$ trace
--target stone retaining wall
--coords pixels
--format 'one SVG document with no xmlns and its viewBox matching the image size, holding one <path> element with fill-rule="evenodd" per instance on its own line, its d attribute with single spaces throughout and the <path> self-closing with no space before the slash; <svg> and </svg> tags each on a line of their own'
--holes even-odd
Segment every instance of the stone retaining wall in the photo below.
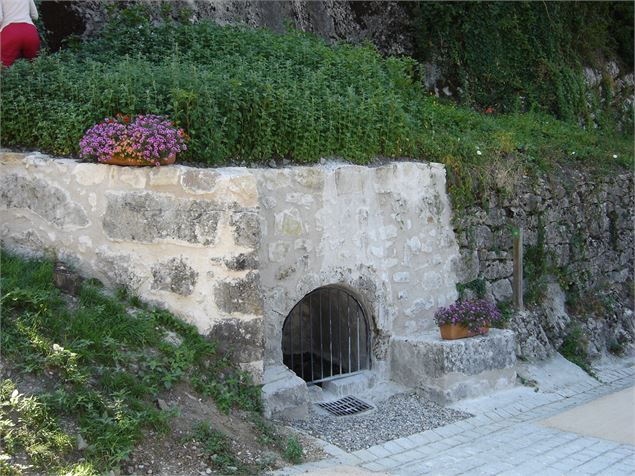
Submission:
<svg viewBox="0 0 635 476">
<path fill-rule="evenodd" d="M 483 204 L 469 208 L 455 218 L 455 229 L 460 248 L 461 266 L 457 271 L 459 283 L 469 285 L 466 295 L 481 291 L 499 303 L 510 301 L 512 294 L 511 278 L 513 270 L 512 249 L 512 227 L 521 227 L 524 233 L 525 269 L 525 288 L 535 295 L 533 312 L 514 317 L 512 325 L 517 334 L 518 356 L 531 359 L 543 358 L 558 348 L 573 321 L 565 310 L 564 300 L 583 302 L 595 296 L 612 303 L 606 311 L 599 314 L 587 306 L 577 320 L 585 332 L 590 356 L 597 356 L 616 342 L 632 346 L 635 336 L 632 319 L 632 297 L 625 296 L 623 291 L 633 284 L 634 216 L 635 196 L 632 173 L 599 176 L 572 170 L 554 170 L 552 174 L 542 179 L 523 178 L 516 183 L 513 191 L 505 194 L 492 194 L 484 199 Z"/>
<path fill-rule="evenodd" d="M 336 164 L 278 169 L 221 168 L 209 169 L 175 166 L 156 168 L 129 168 L 85 163 L 33 154 L 4 153 L 1 157 L 0 200 L 1 233 L 3 246 L 26 253 L 44 254 L 65 261 L 85 275 L 95 277 L 111 286 L 124 285 L 145 300 L 156 302 L 195 325 L 202 334 L 213 336 L 258 376 L 264 367 L 282 364 L 281 337 L 285 317 L 304 296 L 320 286 L 336 285 L 348 288 L 364 307 L 370 324 L 373 369 L 388 378 L 390 336 L 412 334 L 432 329 L 434 310 L 457 299 L 455 272 L 459 250 L 450 224 L 451 210 L 445 190 L 445 169 L 439 164 L 399 162 L 375 168 Z"/>
<path fill-rule="evenodd" d="M 527 280 L 527 286 L 543 285 L 549 308 L 541 317 L 532 312 L 513 317 L 512 328 L 517 333 L 516 352 L 520 358 L 542 358 L 559 347 L 570 323 L 558 285 L 582 294 L 617 285 L 628 286 L 633 276 L 633 178 L 627 174 L 600 179 L 577 172 L 564 172 L 554 181 L 521 179 L 512 193 L 488 196 L 482 205 L 460 212 L 451 225 L 452 213 L 446 191 L 444 166 L 438 164 L 398 162 L 373 168 L 332 163 L 310 167 L 266 168 L 191 168 L 179 165 L 159 168 L 128 168 L 50 158 L 41 154 L 1 153 L 0 158 L 0 234 L 4 247 L 28 254 L 42 254 L 65 261 L 86 276 L 96 277 L 111 286 L 124 285 L 144 299 L 165 307 L 219 341 L 222 350 L 233 350 L 236 360 L 260 379 L 264 368 L 282 367 L 282 329 L 289 312 L 307 293 L 324 286 L 340 286 L 352 293 L 364 309 L 370 326 L 371 368 L 379 378 L 391 378 L 394 359 L 394 342 L 435 331 L 433 312 L 457 299 L 456 283 L 469 284 L 466 294 L 480 290 L 500 303 L 511 299 L 511 227 L 520 226 L 525 230 L 526 262 L 536 256 L 546 263 L 540 276 Z M 589 348 L 598 354 L 615 342 L 632 344 L 635 333 L 629 303 L 621 303 L 609 317 L 580 320 L 589 337 Z"/>
</svg>

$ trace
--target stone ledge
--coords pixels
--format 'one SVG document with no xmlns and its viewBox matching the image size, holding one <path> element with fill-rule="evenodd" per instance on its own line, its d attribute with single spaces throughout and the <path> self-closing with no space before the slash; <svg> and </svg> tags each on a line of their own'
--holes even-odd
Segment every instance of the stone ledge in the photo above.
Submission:
<svg viewBox="0 0 635 476">
<path fill-rule="evenodd" d="M 418 335 L 413 337 L 396 337 L 391 340 L 391 369 L 392 379 L 398 382 L 415 388 L 432 400 L 442 404 L 454 402 L 458 400 L 480 396 L 496 391 L 512 387 L 516 380 L 515 361 L 515 344 L 514 333 L 508 330 L 492 329 L 487 335 L 450 341 L 442 340 L 437 331 Z"/>
<path fill-rule="evenodd" d="M 264 416 L 269 419 L 274 418 L 285 420 L 306 419 L 308 416 L 308 407 L 309 397 L 306 382 L 290 370 L 284 366 L 274 366 L 266 369 L 264 373 L 264 381 L 267 382 L 262 388 L 262 398 L 264 409 Z"/>
</svg>

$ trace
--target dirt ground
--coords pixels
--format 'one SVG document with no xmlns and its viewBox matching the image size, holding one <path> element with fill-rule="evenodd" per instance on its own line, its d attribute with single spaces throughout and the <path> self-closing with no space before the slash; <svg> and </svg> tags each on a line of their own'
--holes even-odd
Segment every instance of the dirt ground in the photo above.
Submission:
<svg viewBox="0 0 635 476">
<path fill-rule="evenodd" d="M 265 441 L 257 428 L 254 416 L 247 412 L 237 412 L 227 415 L 219 411 L 211 399 L 202 397 L 184 383 L 160 395 L 162 409 L 174 410 L 176 414 L 169 421 L 170 428 L 168 433 L 158 433 L 148 430 L 145 436 L 121 465 L 106 474 L 110 476 L 127 475 L 162 475 L 166 476 L 224 474 L 259 474 L 289 465 L 282 457 L 279 450 L 270 442 Z M 201 422 L 208 422 L 212 428 L 225 434 L 230 441 L 231 452 L 241 464 L 235 468 L 215 469 L 212 458 L 205 450 L 202 443 L 194 438 L 194 428 Z M 36 375 L 20 372 L 0 357 L 0 378 L 13 378 L 20 393 L 31 395 L 54 390 L 57 384 L 55 376 L 46 372 Z M 303 462 L 316 461 L 328 456 L 312 438 L 275 423 L 269 422 L 274 427 L 283 448 L 289 435 L 295 435 L 303 450 Z M 72 420 L 59 422 L 62 427 L 69 435 L 78 434 L 77 426 Z M 28 467 L 29 460 L 24 453 L 13 455 L 14 461 Z M 26 469 L 24 475 L 43 474 Z M 76 451 L 76 458 L 81 460 L 81 451 Z"/>
<path fill-rule="evenodd" d="M 194 392 L 184 384 L 161 396 L 167 405 L 178 410 L 178 415 L 171 420 L 171 429 L 168 435 L 159 435 L 149 432 L 141 444 L 137 446 L 127 462 L 122 465 L 122 474 L 146 474 L 172 476 L 186 475 L 227 474 L 215 470 L 201 444 L 191 437 L 193 429 L 198 422 L 209 422 L 213 428 L 221 431 L 231 439 L 232 451 L 239 461 L 249 469 L 246 474 L 255 474 L 288 465 L 276 450 L 262 440 L 251 415 L 246 412 L 238 412 L 228 416 L 218 411 L 212 400 L 195 396 Z M 309 437 L 293 432 L 301 443 L 303 450 L 303 461 L 316 461 L 327 456 Z M 292 430 L 278 425 L 276 429 L 284 443 Z"/>
</svg>

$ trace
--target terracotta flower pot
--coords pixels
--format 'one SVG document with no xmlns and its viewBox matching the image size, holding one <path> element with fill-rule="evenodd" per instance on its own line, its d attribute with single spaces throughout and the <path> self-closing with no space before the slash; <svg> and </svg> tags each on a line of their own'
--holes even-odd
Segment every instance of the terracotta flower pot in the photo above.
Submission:
<svg viewBox="0 0 635 476">
<path fill-rule="evenodd" d="M 478 331 L 473 331 L 466 327 L 461 325 L 455 324 L 446 324 L 439 327 L 442 339 L 447 340 L 451 340 L 487 334 L 490 329 L 487 327 L 480 328 Z"/>
<path fill-rule="evenodd" d="M 137 159 L 126 156 L 118 155 L 113 155 L 113 157 L 99 162 L 99 163 L 111 165 L 130 166 L 155 166 L 156 164 L 142 160 Z M 172 156 L 174 157 L 158 160 L 159 165 L 170 165 L 175 163 L 176 157 Z"/>
</svg>

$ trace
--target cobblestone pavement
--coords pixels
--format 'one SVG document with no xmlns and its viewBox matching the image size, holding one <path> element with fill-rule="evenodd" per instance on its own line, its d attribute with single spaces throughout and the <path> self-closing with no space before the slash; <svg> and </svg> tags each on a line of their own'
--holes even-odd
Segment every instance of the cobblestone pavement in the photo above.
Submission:
<svg viewBox="0 0 635 476">
<path fill-rule="evenodd" d="M 283 469 L 274 474 L 281 476 L 304 474 L 327 475 L 338 468 L 350 467 L 403 476 L 430 474 L 443 475 L 527 475 L 538 476 L 571 474 L 580 475 L 600 474 L 613 476 L 635 474 L 635 446 L 546 427 L 540 424 L 542 420 L 602 397 L 633 386 L 635 382 L 635 368 L 614 368 L 598 372 L 599 381 L 586 381 L 567 386 L 550 393 L 535 392 L 524 386 L 500 393 L 485 401 L 492 404 L 480 406 L 482 411 L 472 418 L 348 454 L 330 444 L 324 448 L 334 456 L 329 459 Z"/>
</svg>

